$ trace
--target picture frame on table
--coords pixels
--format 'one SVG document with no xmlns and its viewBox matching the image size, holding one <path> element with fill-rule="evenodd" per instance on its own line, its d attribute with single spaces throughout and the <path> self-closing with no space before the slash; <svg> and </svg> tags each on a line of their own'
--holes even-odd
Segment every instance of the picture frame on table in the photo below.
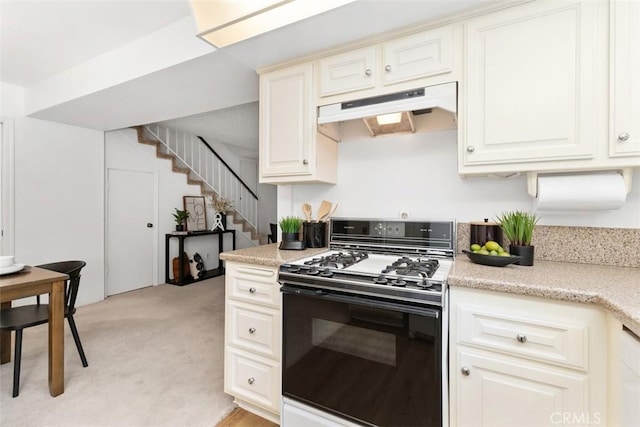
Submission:
<svg viewBox="0 0 640 427">
<path fill-rule="evenodd" d="M 186 222 L 186 231 L 206 231 L 206 207 L 205 198 L 202 196 L 183 196 L 184 209 L 190 212 Z"/>
</svg>

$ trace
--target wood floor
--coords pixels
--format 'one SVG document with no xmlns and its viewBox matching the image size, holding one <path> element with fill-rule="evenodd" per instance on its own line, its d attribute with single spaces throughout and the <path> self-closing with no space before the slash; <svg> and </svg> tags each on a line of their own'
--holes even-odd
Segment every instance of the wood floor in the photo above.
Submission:
<svg viewBox="0 0 640 427">
<path fill-rule="evenodd" d="M 219 423 L 216 427 L 278 427 L 278 425 L 240 408 L 237 408 L 233 411 Z"/>
</svg>

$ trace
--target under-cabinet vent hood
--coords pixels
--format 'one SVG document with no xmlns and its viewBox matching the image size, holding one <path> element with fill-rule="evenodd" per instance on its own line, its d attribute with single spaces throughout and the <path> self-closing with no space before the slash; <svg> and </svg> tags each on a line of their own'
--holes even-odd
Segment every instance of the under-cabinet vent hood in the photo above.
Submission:
<svg viewBox="0 0 640 427">
<path fill-rule="evenodd" d="M 457 84 L 452 82 L 444 84 L 420 88 L 401 92 L 328 105 L 319 107 L 318 112 L 318 131 L 337 141 L 364 136 L 368 137 L 387 134 L 423 132 L 432 130 L 455 129 L 456 125 L 457 105 Z"/>
</svg>

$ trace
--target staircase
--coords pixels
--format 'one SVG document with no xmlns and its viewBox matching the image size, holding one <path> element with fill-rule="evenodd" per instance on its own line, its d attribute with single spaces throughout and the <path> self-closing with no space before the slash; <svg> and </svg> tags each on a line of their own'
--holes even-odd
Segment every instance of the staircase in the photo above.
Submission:
<svg viewBox="0 0 640 427">
<path fill-rule="evenodd" d="M 225 227 L 231 222 L 236 230 L 242 230 L 255 245 L 267 244 L 267 237 L 257 232 L 258 213 L 258 198 L 227 164 L 216 153 L 203 138 L 184 132 L 174 130 L 158 125 L 135 126 L 139 143 L 156 146 L 156 157 L 171 160 L 173 172 L 185 174 L 188 184 L 200 186 L 202 196 L 223 197 L 232 202 L 233 206 L 227 212 L 227 223 Z"/>
</svg>

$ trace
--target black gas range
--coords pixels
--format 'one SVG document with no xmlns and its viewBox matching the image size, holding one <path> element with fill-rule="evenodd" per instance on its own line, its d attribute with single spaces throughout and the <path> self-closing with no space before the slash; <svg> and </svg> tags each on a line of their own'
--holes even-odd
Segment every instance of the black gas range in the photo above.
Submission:
<svg viewBox="0 0 640 427">
<path fill-rule="evenodd" d="M 454 258 L 455 226 L 454 221 L 408 221 L 340 218 L 331 220 L 329 246 L 326 252 L 280 266 L 279 274 L 282 296 L 282 387 L 283 395 L 282 426 L 319 425 L 318 417 L 338 417 L 341 425 L 359 425 L 388 427 L 400 425 L 441 426 L 447 409 L 441 395 L 446 386 L 446 298 L 446 278 Z M 335 425 L 329 420 L 324 425 Z"/>
<path fill-rule="evenodd" d="M 329 246 L 327 252 L 282 265 L 279 272 L 280 283 L 312 287 L 320 291 L 332 290 L 367 296 L 407 301 L 420 304 L 443 305 L 443 286 L 454 258 L 454 221 L 393 221 L 362 219 L 341 219 L 331 220 Z"/>
</svg>

